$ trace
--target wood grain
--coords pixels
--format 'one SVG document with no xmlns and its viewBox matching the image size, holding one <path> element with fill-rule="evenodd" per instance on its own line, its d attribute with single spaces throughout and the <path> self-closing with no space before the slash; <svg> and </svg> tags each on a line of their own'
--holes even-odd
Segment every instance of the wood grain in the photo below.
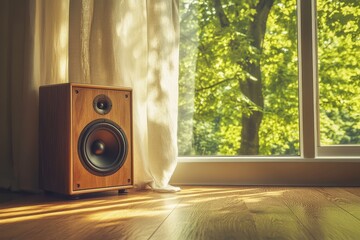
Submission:
<svg viewBox="0 0 360 240">
<path fill-rule="evenodd" d="M 253 215 L 254 221 L 257 227 L 257 230 L 260 237 L 259 239 L 313 239 L 312 235 L 307 230 L 289 208 L 281 202 L 281 198 L 286 192 L 286 190 L 274 188 L 275 189 L 259 188 L 245 200 L 249 209 Z"/>
<path fill-rule="evenodd" d="M 346 205 L 350 206 L 349 202 L 354 201 L 354 196 L 344 195 L 343 198 L 348 200 L 343 201 L 342 207 L 335 203 L 335 198 L 330 196 L 334 193 L 332 188 L 327 189 L 328 193 L 324 196 L 324 189 L 320 192 L 313 188 L 300 188 L 285 192 L 281 199 L 286 206 L 289 207 L 294 214 L 311 234 L 316 239 L 356 239 L 360 234 L 360 221 L 351 214 L 353 210 L 349 211 L 344 210 L 344 208 L 349 208 Z M 356 199 L 357 204 L 360 204 L 359 199 Z M 341 195 L 340 190 L 338 190 Z"/>
<path fill-rule="evenodd" d="M 131 91 L 118 89 L 104 89 L 92 86 L 76 85 L 72 87 L 72 130 L 73 168 L 73 187 L 74 192 L 80 192 L 88 189 L 91 191 L 96 188 L 103 188 L 125 186 L 132 186 L 133 180 L 132 172 L 133 167 L 132 154 L 132 132 Z M 99 119 L 106 119 L 114 122 L 122 128 L 127 137 L 129 146 L 127 156 L 124 165 L 114 174 L 106 176 L 100 176 L 93 174 L 86 169 L 81 162 L 78 151 L 78 140 L 83 129 L 91 122 Z M 112 100 L 112 109 L 107 115 L 101 115 L 94 111 L 93 106 L 93 101 L 95 97 L 103 94 L 107 96 Z"/>
<path fill-rule="evenodd" d="M 157 232 L 153 235 L 151 239 L 240 239 L 258 239 L 258 234 L 253 217 L 239 193 L 244 194 L 253 190 L 219 188 L 207 188 L 199 189 L 189 194 L 186 192 L 178 194 L 181 201 L 177 207 L 160 227 Z"/>
<path fill-rule="evenodd" d="M 360 199 L 358 195 L 351 193 L 352 188 L 346 188 L 342 189 L 336 188 L 318 188 L 317 190 L 321 193 L 330 201 L 340 208 L 352 215 L 356 219 L 360 220 Z M 357 189 L 358 190 L 354 192 L 359 194 L 359 190 Z"/>
<path fill-rule="evenodd" d="M 39 145 L 40 171 L 40 184 L 43 189 L 50 191 L 54 191 L 65 194 L 71 192 L 71 174 L 72 170 L 71 161 L 71 123 L 70 100 L 70 85 L 66 84 L 42 86 L 41 85 L 39 93 Z"/>
<path fill-rule="evenodd" d="M 67 83 L 63 84 L 49 85 L 40 87 L 40 157 L 40 173 L 41 185 L 44 190 L 69 195 L 76 195 L 84 193 L 111 190 L 125 189 L 133 187 L 133 151 L 132 140 L 133 136 L 132 125 L 132 91 L 128 88 L 112 87 L 82 84 Z M 125 133 L 128 143 L 127 156 L 124 163 L 120 169 L 112 174 L 104 176 L 96 175 L 87 170 L 80 161 L 78 150 L 78 143 L 79 137 L 85 126 L 98 119 L 105 119 L 110 120 L 120 126 Z M 93 107 L 93 101 L 96 95 L 106 94 L 112 100 L 112 109 L 108 114 L 102 115 L 96 112 Z"/>
<path fill-rule="evenodd" d="M 169 214 L 177 204 L 179 200 L 167 194 L 154 194 L 149 191 L 144 192 L 132 191 L 130 194 L 118 196 L 113 192 L 106 192 L 82 196 L 81 200 L 70 201 L 52 196 L 37 196 L 31 195 L 24 199 L 13 200 L 13 202 L 1 205 L 0 214 L 0 239 L 75 239 L 148 239 L 149 237 Z"/>
<path fill-rule="evenodd" d="M 56 195 L 33 194 L 0 192 L 0 239 L 143 239 L 320 239 L 357 239 L 360 235 L 360 188 L 312 188 L 290 187 L 193 187 L 184 187 L 180 193 L 159 193 L 148 191 L 129 190 L 129 194 L 120 196 L 113 192 L 93 193 L 82 196 L 79 200 L 71 201 L 65 200 Z"/>
</svg>

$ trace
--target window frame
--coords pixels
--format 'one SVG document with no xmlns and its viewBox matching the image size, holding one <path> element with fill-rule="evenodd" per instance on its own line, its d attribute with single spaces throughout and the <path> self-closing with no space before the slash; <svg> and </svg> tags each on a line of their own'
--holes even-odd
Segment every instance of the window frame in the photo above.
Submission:
<svg viewBox="0 0 360 240">
<path fill-rule="evenodd" d="M 251 166 L 252 165 L 258 169 L 262 168 L 256 163 L 286 163 L 333 163 L 346 164 L 341 167 L 346 167 L 348 163 L 355 164 L 360 170 L 360 146 L 355 145 L 349 146 L 342 145 L 340 146 L 320 146 L 319 136 L 319 109 L 317 71 L 317 27 L 316 0 L 297 0 L 298 15 L 298 45 L 299 67 L 299 85 L 300 147 L 300 156 L 203 156 L 196 156 L 192 157 L 178 156 L 178 162 L 181 169 L 175 172 L 175 181 L 188 182 L 180 177 L 182 174 L 184 179 L 186 174 L 181 172 L 189 168 L 193 168 L 200 165 L 199 171 L 206 171 L 206 164 L 214 164 L 222 168 L 221 166 L 229 163 L 235 167 L 243 165 Z M 302 182 L 303 177 L 299 176 L 298 183 Z M 204 178 L 210 178 L 212 177 L 205 173 Z M 222 176 L 228 173 L 222 171 Z"/>
<path fill-rule="evenodd" d="M 317 48 L 318 50 L 317 35 L 317 31 L 318 27 L 317 22 L 317 0 L 310 0 L 312 5 L 311 7 L 312 17 L 312 23 L 311 27 L 313 30 L 313 62 L 314 60 L 313 68 L 314 74 L 313 78 L 315 93 L 315 98 L 314 100 L 316 113 L 315 118 L 315 125 L 316 129 L 315 136 L 316 140 L 315 153 L 315 158 L 338 158 L 340 162 L 345 158 L 354 159 L 358 159 L 360 162 L 360 145 L 351 144 L 337 145 L 321 145 L 320 138 L 320 98 L 319 100 L 320 91 L 318 77 L 318 55 Z"/>
</svg>

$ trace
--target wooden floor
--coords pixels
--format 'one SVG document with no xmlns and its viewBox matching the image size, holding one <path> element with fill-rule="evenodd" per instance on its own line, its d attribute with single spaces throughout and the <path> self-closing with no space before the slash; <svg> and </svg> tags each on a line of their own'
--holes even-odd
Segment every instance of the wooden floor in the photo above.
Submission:
<svg viewBox="0 0 360 240">
<path fill-rule="evenodd" d="M 182 187 L 182 191 L 178 193 L 157 193 L 150 191 L 140 191 L 132 190 L 126 195 L 119 195 L 115 192 L 110 192 L 85 196 L 77 200 L 69 200 L 56 196 L 51 196 L 39 194 L 11 194 L 0 191 L 0 239 L 89 239 L 93 240 L 122 239 L 187 239 L 320 239 L 332 239 L 336 240 L 349 239 L 360 239 L 360 188 L 339 188 L 261 187 Z"/>
</svg>

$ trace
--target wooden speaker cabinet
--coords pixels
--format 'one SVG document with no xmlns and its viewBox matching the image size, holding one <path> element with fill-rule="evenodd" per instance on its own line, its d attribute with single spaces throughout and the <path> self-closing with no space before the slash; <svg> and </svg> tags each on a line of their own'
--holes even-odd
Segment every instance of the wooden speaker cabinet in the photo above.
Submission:
<svg viewBox="0 0 360 240">
<path fill-rule="evenodd" d="M 77 195 L 85 193 L 114 190 L 121 190 L 133 187 L 132 113 L 132 89 L 71 83 L 40 86 L 39 113 L 39 124 L 40 186 L 46 191 L 69 195 Z"/>
</svg>

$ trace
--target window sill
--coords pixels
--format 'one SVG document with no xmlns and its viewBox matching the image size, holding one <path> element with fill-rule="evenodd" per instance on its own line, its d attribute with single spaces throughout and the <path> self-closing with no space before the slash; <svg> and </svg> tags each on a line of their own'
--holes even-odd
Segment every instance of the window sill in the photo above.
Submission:
<svg viewBox="0 0 360 240">
<path fill-rule="evenodd" d="M 299 157 L 284 157 L 280 158 L 262 157 L 247 158 L 223 157 L 191 158 L 179 157 L 177 167 L 171 179 L 170 183 L 176 185 L 256 185 L 289 186 L 360 186 L 360 157 L 325 157 L 310 159 L 306 159 Z"/>
<path fill-rule="evenodd" d="M 178 163 L 192 163 L 190 162 L 198 163 L 225 163 L 248 162 L 259 162 L 257 163 L 266 162 L 305 162 L 303 163 L 310 162 L 360 162 L 360 156 L 324 156 L 312 158 L 305 158 L 298 156 L 285 156 L 273 157 L 275 156 L 269 157 L 258 157 L 260 156 L 252 157 L 251 156 L 245 157 L 237 157 L 239 156 L 233 157 L 221 156 L 217 157 L 215 156 L 210 157 L 178 157 Z"/>
</svg>

